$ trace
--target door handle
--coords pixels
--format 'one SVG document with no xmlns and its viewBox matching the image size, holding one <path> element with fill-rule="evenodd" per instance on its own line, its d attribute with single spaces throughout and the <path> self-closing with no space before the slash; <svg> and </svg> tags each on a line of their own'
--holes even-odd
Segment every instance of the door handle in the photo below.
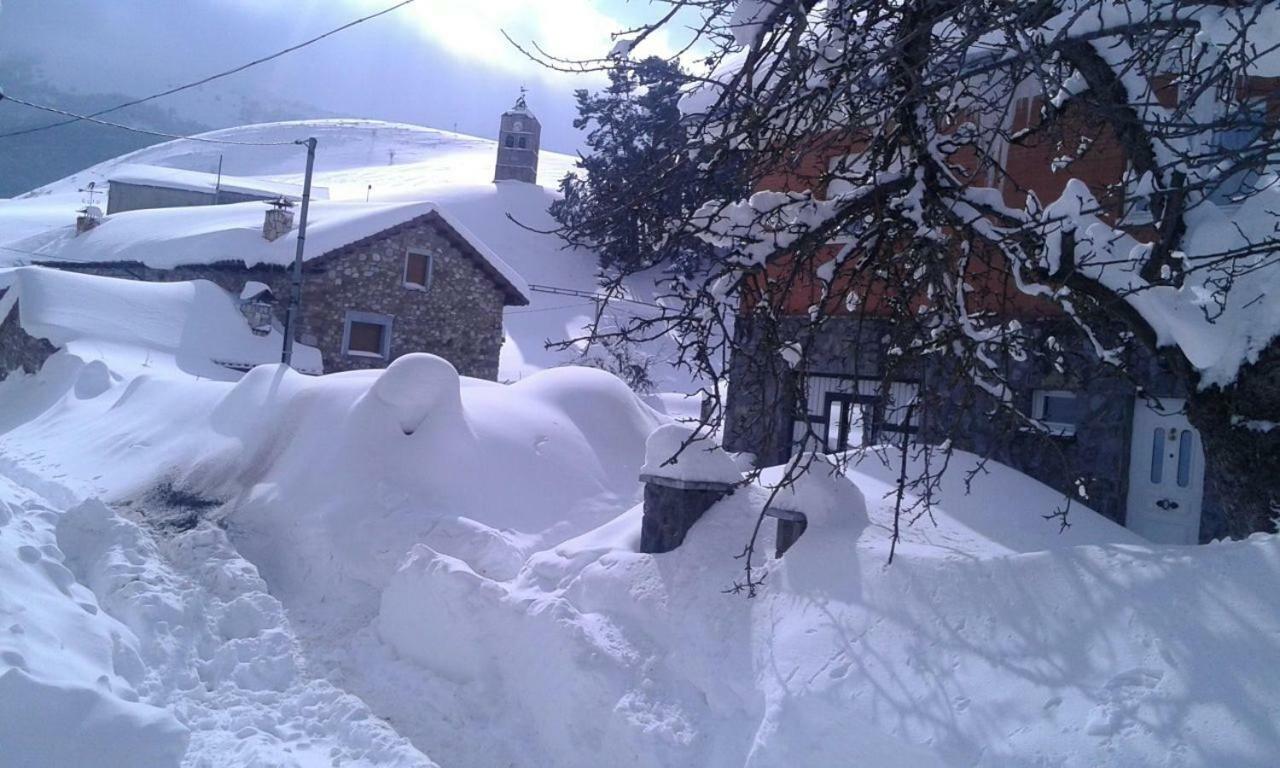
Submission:
<svg viewBox="0 0 1280 768">
<path fill-rule="evenodd" d="M 1161 499 L 1155 504 L 1162 509 L 1167 511 L 1179 508 L 1179 503 L 1166 498 L 1167 499 Z"/>
</svg>

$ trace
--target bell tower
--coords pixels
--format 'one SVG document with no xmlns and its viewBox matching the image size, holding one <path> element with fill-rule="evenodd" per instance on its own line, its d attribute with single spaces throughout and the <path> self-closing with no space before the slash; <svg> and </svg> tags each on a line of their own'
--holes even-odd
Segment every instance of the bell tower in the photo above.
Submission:
<svg viewBox="0 0 1280 768">
<path fill-rule="evenodd" d="M 527 106 L 524 87 L 514 106 L 502 114 L 499 131 L 497 156 L 494 181 L 510 180 L 536 183 L 540 137 L 540 123 Z"/>
</svg>

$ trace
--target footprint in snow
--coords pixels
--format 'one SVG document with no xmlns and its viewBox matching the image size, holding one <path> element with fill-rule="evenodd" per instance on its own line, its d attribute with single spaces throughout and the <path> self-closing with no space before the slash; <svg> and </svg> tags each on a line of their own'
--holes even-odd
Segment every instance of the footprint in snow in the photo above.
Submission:
<svg viewBox="0 0 1280 768">
<path fill-rule="evenodd" d="M 1104 686 L 1100 694 L 1106 700 L 1091 711 L 1084 730 L 1089 734 L 1103 737 L 1113 735 L 1135 724 L 1135 716 L 1143 700 L 1149 696 L 1163 678 L 1164 671 L 1147 668 L 1136 668 L 1121 673 L 1111 678 Z"/>
</svg>

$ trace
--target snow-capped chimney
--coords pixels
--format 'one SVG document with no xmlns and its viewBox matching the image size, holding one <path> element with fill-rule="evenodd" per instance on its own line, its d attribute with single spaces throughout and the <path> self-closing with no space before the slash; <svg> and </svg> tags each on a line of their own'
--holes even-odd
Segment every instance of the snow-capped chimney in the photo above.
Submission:
<svg viewBox="0 0 1280 768">
<path fill-rule="evenodd" d="M 85 194 L 85 207 L 79 210 L 76 222 L 76 235 L 81 234 L 95 228 L 104 218 L 102 210 L 95 203 L 95 198 L 99 193 L 96 188 L 96 182 L 89 182 L 86 188 L 79 190 Z"/>
<path fill-rule="evenodd" d="M 79 210 L 76 222 L 76 230 L 77 236 L 94 228 L 101 223 L 104 217 L 102 211 L 99 207 L 92 205 L 87 205 L 86 207 Z"/>
<path fill-rule="evenodd" d="M 540 123 L 528 108 L 522 87 L 520 96 L 514 106 L 501 116 L 494 181 L 513 180 L 536 184 L 540 138 Z"/>
<path fill-rule="evenodd" d="M 285 198 L 280 198 L 269 203 L 265 215 L 263 227 L 263 237 L 269 241 L 273 241 L 287 234 L 293 229 L 294 215 L 292 210 L 293 204 Z"/>
</svg>

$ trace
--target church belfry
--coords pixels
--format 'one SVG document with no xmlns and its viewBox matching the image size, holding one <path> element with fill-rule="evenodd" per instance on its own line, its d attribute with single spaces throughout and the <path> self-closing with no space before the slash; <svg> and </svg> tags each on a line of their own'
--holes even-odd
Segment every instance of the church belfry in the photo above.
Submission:
<svg viewBox="0 0 1280 768">
<path fill-rule="evenodd" d="M 501 117 L 494 181 L 511 180 L 536 183 L 540 137 L 540 124 L 527 106 L 523 87 L 520 96 L 513 107 L 505 112 Z"/>
</svg>

